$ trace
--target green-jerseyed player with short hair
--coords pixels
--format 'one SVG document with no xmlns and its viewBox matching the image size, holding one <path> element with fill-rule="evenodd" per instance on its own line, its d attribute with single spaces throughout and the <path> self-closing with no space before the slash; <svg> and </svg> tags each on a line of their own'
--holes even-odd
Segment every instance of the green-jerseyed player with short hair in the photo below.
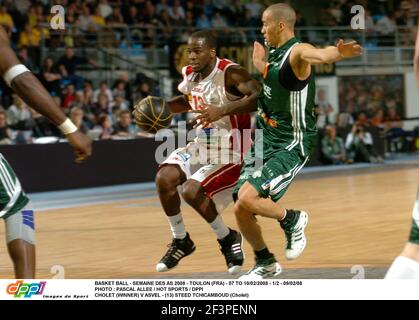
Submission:
<svg viewBox="0 0 419 320">
<path fill-rule="evenodd" d="M 265 61 L 265 48 L 256 41 L 252 60 L 256 67 L 263 75 L 264 80 L 263 87 L 258 99 L 257 129 L 262 129 L 262 139 L 256 139 L 251 152 L 245 160 L 240 177 L 233 195 L 235 199 L 235 213 L 240 230 L 255 252 L 256 265 L 243 277 L 252 278 L 264 278 L 277 275 L 281 272 L 281 267 L 267 247 L 263 239 L 261 230 L 254 216 L 259 215 L 277 220 L 286 234 L 287 243 L 285 255 L 289 259 L 296 259 L 304 250 L 306 243 L 304 231 L 308 221 L 307 213 L 303 211 L 285 209 L 277 202 L 284 194 L 295 176 L 307 162 L 315 144 L 317 133 L 313 111 L 315 94 L 315 85 L 311 64 L 331 63 L 346 58 L 360 56 L 362 47 L 354 41 L 345 43 L 341 40 L 335 45 L 319 50 L 308 44 L 299 42 L 294 36 L 295 12 L 288 4 L 279 3 L 269 6 L 264 12 L 262 18 L 263 25 L 262 32 L 270 48 L 267 61 Z M 255 166 L 259 153 L 262 157 L 263 165 Z"/>
</svg>

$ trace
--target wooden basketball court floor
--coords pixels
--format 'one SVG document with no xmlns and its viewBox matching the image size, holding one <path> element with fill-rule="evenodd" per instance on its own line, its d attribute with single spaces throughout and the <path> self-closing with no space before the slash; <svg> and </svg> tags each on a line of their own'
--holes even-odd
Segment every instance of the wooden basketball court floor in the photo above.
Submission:
<svg viewBox="0 0 419 320">
<path fill-rule="evenodd" d="M 278 224 L 272 220 L 259 218 L 266 241 L 284 268 L 283 278 L 350 278 L 365 273 L 365 278 L 382 278 L 390 263 L 403 247 L 410 228 L 412 208 L 419 183 L 419 161 L 417 156 L 414 160 L 378 166 L 368 165 L 335 171 L 305 172 L 295 179 L 283 200 L 285 207 L 304 209 L 309 213 L 309 224 L 306 230 L 308 245 L 302 256 L 294 261 L 286 261 L 284 255 L 284 236 Z M 164 253 L 171 238 L 167 222 L 153 188 L 141 190 L 132 185 L 127 191 L 117 187 L 111 192 L 103 192 L 95 196 L 95 192 L 85 197 L 67 191 L 65 198 L 58 193 L 56 204 L 49 195 L 42 201 L 43 209 L 36 214 L 37 262 L 37 278 L 63 277 L 68 278 L 229 278 L 224 261 L 214 235 L 207 224 L 186 204 L 182 205 L 186 226 L 197 247 L 195 253 L 181 261 L 178 267 L 167 273 L 155 273 L 155 265 Z M 13 278 L 12 264 L 7 254 L 5 241 L 0 241 L 0 278 Z M 237 228 L 231 205 L 222 215 L 230 227 Z M 243 270 L 247 270 L 253 265 L 253 254 L 249 246 L 245 244 L 246 259 Z M 0 229 L 0 237 L 4 239 L 4 228 Z"/>
</svg>

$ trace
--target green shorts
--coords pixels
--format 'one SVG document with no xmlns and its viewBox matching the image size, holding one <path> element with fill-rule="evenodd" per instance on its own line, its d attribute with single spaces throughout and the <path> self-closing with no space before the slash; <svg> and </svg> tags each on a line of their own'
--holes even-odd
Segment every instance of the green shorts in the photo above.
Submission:
<svg viewBox="0 0 419 320">
<path fill-rule="evenodd" d="M 413 220 L 411 229 L 410 231 L 409 240 L 408 240 L 410 243 L 419 244 L 419 227 L 415 220 Z"/>
<path fill-rule="evenodd" d="M 409 242 L 416 244 L 419 244 L 419 190 L 418 192 L 417 199 L 415 205 L 413 209 L 413 215 L 412 213 L 413 218 L 412 221 L 412 225 L 409 237 Z"/>
<path fill-rule="evenodd" d="M 280 150 L 265 158 L 262 165 L 257 165 L 254 157 L 252 157 L 253 153 L 251 151 L 244 160 L 239 179 L 233 193 L 233 198 L 235 202 L 238 197 L 239 188 L 247 181 L 255 187 L 260 197 L 266 198 L 270 197 L 276 203 L 285 193 L 293 179 L 306 163 L 309 157 L 307 156 L 302 156 L 298 150 L 292 149 L 291 151 L 285 150 Z"/>
</svg>

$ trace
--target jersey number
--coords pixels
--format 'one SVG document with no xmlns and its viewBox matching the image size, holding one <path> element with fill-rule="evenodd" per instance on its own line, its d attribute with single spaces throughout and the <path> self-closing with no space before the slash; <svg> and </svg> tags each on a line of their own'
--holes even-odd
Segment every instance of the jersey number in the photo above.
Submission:
<svg viewBox="0 0 419 320">
<path fill-rule="evenodd" d="M 193 95 L 192 97 L 193 99 L 194 109 L 197 110 L 203 110 L 205 107 L 204 101 L 202 97 L 201 96 L 197 96 Z"/>
</svg>

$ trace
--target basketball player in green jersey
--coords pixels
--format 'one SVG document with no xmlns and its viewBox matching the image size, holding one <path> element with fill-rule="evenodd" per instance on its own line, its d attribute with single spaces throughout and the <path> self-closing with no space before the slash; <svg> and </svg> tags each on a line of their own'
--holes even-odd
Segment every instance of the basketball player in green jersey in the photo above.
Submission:
<svg viewBox="0 0 419 320">
<path fill-rule="evenodd" d="M 317 133 L 314 111 L 315 85 L 311 65 L 334 62 L 347 58 L 360 56 L 362 47 L 354 41 L 345 43 L 341 40 L 334 46 L 318 49 L 309 44 L 299 42 L 294 36 L 294 26 L 296 19 L 295 11 L 287 4 L 280 3 L 269 6 L 263 13 L 262 20 L 263 24 L 262 32 L 270 49 L 267 61 L 265 61 L 265 51 L 261 44 L 255 43 L 253 61 L 256 67 L 263 75 L 263 87 L 258 98 L 257 128 L 263 130 L 262 139 L 256 139 L 250 154 L 244 161 L 240 177 L 233 194 L 236 201 L 234 209 L 240 230 L 255 252 L 256 265 L 243 277 L 250 278 L 262 278 L 278 275 L 281 271 L 281 267 L 265 244 L 262 233 L 254 215 L 258 215 L 277 220 L 285 233 L 287 243 L 285 253 L 287 259 L 296 259 L 304 250 L 306 243 L 304 231 L 308 221 L 307 213 L 303 211 L 285 209 L 278 202 L 285 193 L 291 182 L 307 161 L 315 145 Z M 255 166 L 255 160 L 261 155 L 264 164 L 259 167 Z"/>
<path fill-rule="evenodd" d="M 0 218 L 5 219 L 7 245 L 9 253 L 14 265 L 15 277 L 21 279 L 35 278 L 35 233 L 34 214 L 27 196 L 23 190 L 18 178 L 4 157 L 0 153 Z M 35 76 L 23 65 L 19 61 L 10 46 L 8 37 L 4 29 L 0 26 L 0 74 L 8 85 L 31 107 L 46 117 L 53 123 L 59 127 L 74 150 L 77 162 L 81 162 L 91 155 L 91 140 L 77 129 L 75 125 L 65 115 Z M 67 178 L 63 172 L 63 179 Z"/>
<path fill-rule="evenodd" d="M 412 219 L 413 217 L 409 238 L 401 254 L 395 259 L 387 273 L 385 279 L 419 279 L 419 189 L 418 189 L 416 201 L 413 210 Z M 418 29 L 415 49 L 414 64 L 414 69 L 417 88 L 419 92 L 419 29 Z"/>
</svg>

